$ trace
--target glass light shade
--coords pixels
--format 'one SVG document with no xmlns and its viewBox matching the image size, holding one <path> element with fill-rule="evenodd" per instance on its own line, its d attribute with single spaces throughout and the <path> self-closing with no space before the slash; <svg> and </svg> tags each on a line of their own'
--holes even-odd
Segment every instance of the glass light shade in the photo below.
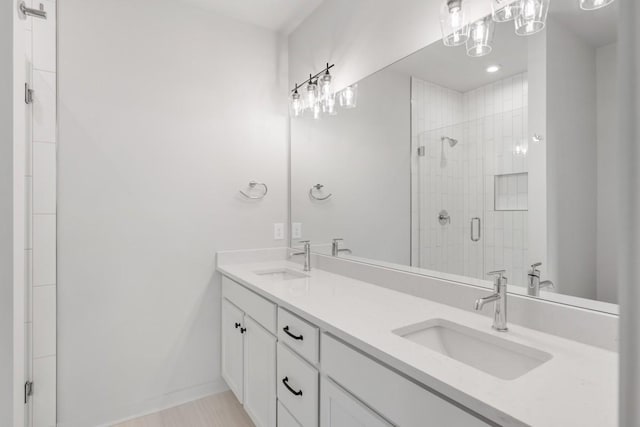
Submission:
<svg viewBox="0 0 640 427">
<path fill-rule="evenodd" d="M 614 0 L 580 0 L 580 8 L 584 10 L 595 10 L 606 6 L 612 3 L 613 3 Z"/>
<path fill-rule="evenodd" d="M 322 103 L 322 112 L 332 116 L 337 114 L 336 103 L 336 98 L 335 93 L 330 93 L 330 94 L 326 96 Z"/>
<path fill-rule="evenodd" d="M 516 34 L 523 36 L 534 34 L 544 29 L 546 22 L 549 5 L 550 0 L 519 0 L 519 9 L 518 14 L 515 19 L 515 28 Z"/>
<path fill-rule="evenodd" d="M 491 17 L 486 17 L 471 24 L 469 31 L 469 37 L 466 43 L 467 54 L 472 57 L 480 57 L 491 53 L 495 27 L 495 24 Z"/>
<path fill-rule="evenodd" d="M 322 102 L 325 103 L 329 97 L 333 94 L 332 80 L 332 76 L 331 76 L 328 71 L 319 79 L 320 97 Z"/>
<path fill-rule="evenodd" d="M 290 104 L 290 115 L 293 117 L 298 117 L 303 115 L 304 109 L 304 105 L 300 95 L 297 90 L 291 95 Z"/>
<path fill-rule="evenodd" d="M 440 19 L 443 42 L 446 46 L 458 46 L 464 44 L 467 40 L 469 36 L 469 27 L 466 20 L 466 12 L 463 0 L 445 0 L 441 7 L 440 14 Z"/>
<path fill-rule="evenodd" d="M 340 92 L 339 101 L 341 107 L 347 109 L 351 108 L 355 108 L 357 104 L 357 84 L 349 86 L 344 89 Z"/>
<path fill-rule="evenodd" d="M 313 108 L 313 107 L 318 101 L 318 88 L 317 81 L 310 80 L 307 86 L 306 100 L 306 104 L 309 108 Z"/>
<path fill-rule="evenodd" d="M 519 0 L 509 3 L 512 0 L 491 0 L 492 12 L 492 17 L 495 22 L 505 22 L 513 20 L 518 15 L 519 9 Z"/>
<path fill-rule="evenodd" d="M 320 119 L 322 115 L 322 108 L 320 103 L 318 102 L 317 102 L 312 106 L 310 107 L 313 115 L 313 118 L 316 120 Z"/>
</svg>

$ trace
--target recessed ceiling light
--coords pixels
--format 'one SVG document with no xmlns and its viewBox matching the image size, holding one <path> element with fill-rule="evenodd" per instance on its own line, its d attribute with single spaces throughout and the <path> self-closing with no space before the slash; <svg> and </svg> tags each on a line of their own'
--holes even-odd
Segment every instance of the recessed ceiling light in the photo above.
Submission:
<svg viewBox="0 0 640 427">
<path fill-rule="evenodd" d="M 499 65 L 491 65 L 487 67 L 486 70 L 489 73 L 494 73 L 500 70 L 501 68 L 501 66 Z"/>
</svg>

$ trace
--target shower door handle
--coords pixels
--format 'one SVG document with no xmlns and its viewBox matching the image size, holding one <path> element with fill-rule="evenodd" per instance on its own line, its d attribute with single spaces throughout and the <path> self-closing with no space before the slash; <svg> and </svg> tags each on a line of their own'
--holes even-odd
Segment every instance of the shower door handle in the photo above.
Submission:
<svg viewBox="0 0 640 427">
<path fill-rule="evenodd" d="M 481 220 L 479 217 L 475 217 L 471 219 L 470 226 L 470 235 L 471 241 L 476 242 L 480 241 L 481 237 Z M 477 220 L 477 237 L 474 237 L 475 233 L 474 232 L 474 228 L 475 230 L 474 224 Z"/>
</svg>

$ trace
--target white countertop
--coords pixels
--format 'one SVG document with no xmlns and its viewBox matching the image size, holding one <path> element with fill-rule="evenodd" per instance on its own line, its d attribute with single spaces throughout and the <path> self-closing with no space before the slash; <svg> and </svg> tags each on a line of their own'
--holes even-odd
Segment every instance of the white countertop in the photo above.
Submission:
<svg viewBox="0 0 640 427">
<path fill-rule="evenodd" d="M 512 324 L 506 334 L 491 329 L 490 318 L 332 273 L 316 269 L 308 273 L 310 277 L 283 281 L 257 275 L 255 271 L 283 268 L 301 271 L 300 265 L 280 260 L 251 263 L 233 263 L 217 265 L 219 271 L 287 309 L 304 317 L 318 326 L 412 378 L 491 420 L 503 426 L 588 427 L 617 426 L 617 378 L 618 354 L 612 352 Z M 490 334 L 550 353 L 554 358 L 515 380 L 502 380 L 457 361 L 392 333 L 394 329 L 435 318 L 444 319 Z"/>
</svg>

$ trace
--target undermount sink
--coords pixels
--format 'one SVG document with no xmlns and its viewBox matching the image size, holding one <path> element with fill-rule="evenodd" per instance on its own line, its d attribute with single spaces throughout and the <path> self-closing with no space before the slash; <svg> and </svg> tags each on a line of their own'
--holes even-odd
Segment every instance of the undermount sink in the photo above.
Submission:
<svg viewBox="0 0 640 427">
<path fill-rule="evenodd" d="M 485 333 L 442 319 L 434 319 L 397 329 L 393 333 L 470 366 L 504 380 L 513 380 L 532 370 L 550 360 L 553 356 L 548 353 Z"/>
<path fill-rule="evenodd" d="M 304 278 L 310 277 L 308 275 L 297 271 L 285 268 L 281 268 L 283 269 L 265 270 L 253 272 L 260 276 L 279 281 L 283 281 Z"/>
</svg>

